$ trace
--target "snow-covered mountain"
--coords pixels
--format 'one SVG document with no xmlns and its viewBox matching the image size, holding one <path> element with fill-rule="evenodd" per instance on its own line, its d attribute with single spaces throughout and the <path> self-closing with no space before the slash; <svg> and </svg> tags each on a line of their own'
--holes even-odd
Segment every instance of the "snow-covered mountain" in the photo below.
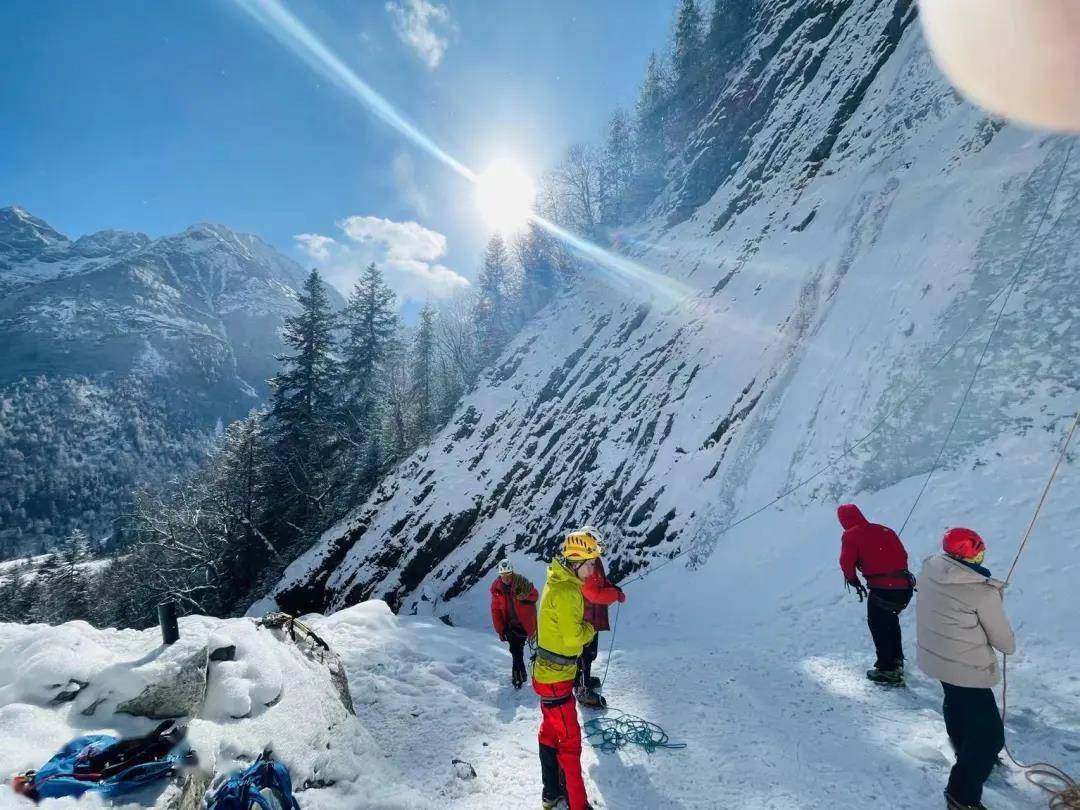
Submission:
<svg viewBox="0 0 1080 810">
<path fill-rule="evenodd" d="M 145 234 L 108 230 L 84 236 L 73 242 L 46 223 L 18 206 L 0 209 L 0 292 L 6 287 L 32 283 L 91 269 L 145 247 L 151 240 Z"/>
<path fill-rule="evenodd" d="M 732 74 L 671 171 L 668 186 L 645 223 L 619 236 L 633 259 L 656 275 L 654 284 L 599 269 L 581 279 L 522 332 L 432 445 L 411 458 L 364 504 L 289 568 L 274 594 L 281 605 L 300 610 L 330 610 L 397 589 L 408 604 L 439 599 L 442 613 L 484 577 L 504 552 L 522 560 L 549 556 L 564 530 L 585 521 L 605 528 L 617 577 L 684 552 L 699 563 L 724 541 L 724 526 L 813 474 L 878 425 L 847 457 L 780 504 L 790 510 L 881 490 L 927 471 L 937 455 L 1003 303 L 1003 314 L 942 460 L 947 469 L 980 468 L 995 462 L 994 441 L 1024 441 L 1036 453 L 1048 452 L 1075 406 L 1080 340 L 1076 235 L 1080 163 L 1069 138 L 1036 134 L 988 117 L 956 95 L 931 61 L 910 0 L 775 0 L 765 3 L 741 68 Z M 917 512 L 910 529 L 934 534 L 953 517 Z M 877 518 L 901 524 L 907 508 Z"/>
<path fill-rule="evenodd" d="M 179 472 L 191 463 L 217 424 L 242 416 L 267 398 L 267 380 L 275 373 L 283 318 L 297 309 L 296 295 L 305 275 L 301 267 L 254 237 L 218 225 L 198 224 L 179 234 L 153 239 L 139 233 L 104 231 L 71 240 L 19 207 L 0 209 L 0 403 L 0 444 L 12 471 L 9 487 L 0 487 L 0 542 L 6 529 L 19 533 L 10 550 L 29 549 L 30 535 L 61 536 L 69 527 L 65 517 L 91 511 L 83 530 L 101 530 L 115 513 L 115 501 L 136 483 Z"/>
<path fill-rule="evenodd" d="M 0 331 L 9 349 L 0 370 L 0 381 L 7 382 L 44 373 L 51 375 L 142 372 L 145 376 L 160 376 L 174 381 L 189 380 L 232 412 L 266 393 L 265 381 L 275 370 L 273 353 L 281 345 L 277 335 L 283 316 L 295 310 L 295 292 L 303 281 L 303 269 L 256 238 L 216 225 L 195 225 L 180 234 L 153 240 L 139 233 L 104 231 L 71 241 L 20 208 L 0 209 L 0 276 L 10 283 L 0 302 Z"/>
</svg>

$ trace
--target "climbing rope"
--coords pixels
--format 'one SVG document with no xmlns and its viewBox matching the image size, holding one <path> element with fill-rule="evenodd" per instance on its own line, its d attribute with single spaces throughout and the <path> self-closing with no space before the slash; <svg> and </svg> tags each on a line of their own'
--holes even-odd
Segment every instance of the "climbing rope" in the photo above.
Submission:
<svg viewBox="0 0 1080 810">
<path fill-rule="evenodd" d="M 1061 450 L 1029 524 L 1026 530 L 1005 581 L 1007 585 L 1011 580 L 1021 556 L 1026 548 L 1032 532 L 1061 466 L 1067 456 L 1067 452 L 1080 423 L 1080 412 L 1079 410 L 1067 435 Z"/>
<path fill-rule="evenodd" d="M 659 725 L 619 710 L 613 710 L 620 712 L 617 717 L 606 716 L 590 719 L 583 726 L 586 738 L 593 747 L 605 753 L 613 753 L 629 745 L 638 745 L 651 754 L 660 748 L 669 749 L 682 749 L 686 747 L 686 743 L 673 743 L 663 728 Z"/>
<path fill-rule="evenodd" d="M 898 533 L 902 535 L 907 526 L 941 461 L 949 442 L 984 363 L 988 350 L 1001 322 L 1009 300 L 1032 253 L 1053 202 L 1056 198 L 1061 181 L 1069 162 L 1075 141 L 1070 141 L 1066 154 L 1037 226 L 1022 258 L 1019 267 L 1007 286 L 1007 290 L 994 322 L 956 412 L 935 459 Z"/>
<path fill-rule="evenodd" d="M 611 628 L 611 638 L 608 651 L 605 662 L 604 676 L 601 680 L 601 690 L 606 683 L 612 655 L 615 637 L 615 632 L 617 628 L 621 604 L 617 602 L 616 609 L 615 618 Z"/>
<path fill-rule="evenodd" d="M 1014 765 L 1023 770 L 1028 781 L 1050 794 L 1049 803 L 1050 810 L 1080 810 L 1080 784 L 1059 767 L 1043 762 L 1027 764 L 1020 762 L 1012 753 L 1006 740 L 1005 752 Z M 1028 525 L 1005 581 L 1008 585 L 1026 547 L 1061 466 L 1067 455 L 1067 451 L 1080 424 L 1080 411 L 1078 411 L 1061 449 L 1031 520 Z M 1007 655 L 1002 655 L 1002 724 L 1006 723 L 1008 707 L 1007 698 L 1008 694 Z"/>
<path fill-rule="evenodd" d="M 807 477 L 784 490 L 767 503 L 723 527 L 714 537 L 720 537 L 767 510 L 832 469 L 886 425 L 887 421 L 918 391 L 928 382 L 931 373 L 946 360 L 974 328 L 984 314 L 1004 295 L 1002 302 L 971 377 L 937 455 L 900 529 L 900 535 L 905 530 L 938 467 L 984 363 L 990 345 L 999 327 L 1010 299 L 1027 265 L 1050 211 L 1071 158 L 1074 144 L 1071 140 L 1037 225 L 1017 269 L 1008 282 L 996 293 L 983 310 L 927 369 L 911 388 L 862 436 L 845 448 L 843 452 Z M 1080 810 L 1080 787 L 1063 771 L 1046 763 L 1024 766 L 1016 760 L 1006 746 L 1006 751 L 1013 763 L 1025 770 L 1028 780 L 1052 794 L 1050 807 L 1054 810 Z M 622 742 L 621 719 L 599 718 L 586 722 L 589 738 L 599 734 L 601 742 L 592 744 L 604 751 L 616 750 L 628 743 Z M 1015 559 L 1009 573 L 1010 578 L 1026 545 L 1037 518 L 1080 420 L 1079 412 Z M 621 583 L 622 588 L 640 580 L 691 552 L 692 546 L 677 553 L 661 563 Z M 661 728 L 629 715 L 622 715 L 644 726 L 632 725 L 625 727 L 633 733 L 644 733 L 656 728 L 667 739 Z M 615 640 L 619 611 L 617 606 L 602 682 L 606 682 Z M 1005 716 L 1006 697 L 1003 684 L 1003 721 Z M 1050 785 L 1055 783 L 1064 787 L 1061 791 Z M 635 739 L 627 741 L 647 745 Z"/>
<path fill-rule="evenodd" d="M 785 489 L 770 501 L 733 521 L 716 532 L 713 537 L 718 538 L 769 509 L 833 469 L 849 456 L 858 448 L 884 428 L 893 415 L 929 382 L 932 372 L 942 365 L 963 342 L 979 323 L 983 315 L 1004 295 L 1009 296 L 1023 273 L 1043 225 L 1058 191 L 1076 142 L 1071 141 L 1036 230 L 1029 243 L 1019 266 L 1008 282 L 989 300 L 983 310 L 970 322 L 956 339 L 927 367 L 925 371 L 894 405 L 865 433 L 844 449 L 841 453 L 805 478 Z M 695 547 L 691 546 L 677 553 L 637 575 L 620 583 L 622 587 L 641 580 L 692 552 Z M 974 376 L 956 415 L 957 420 L 974 382 Z M 1000 310 L 991 334 L 996 330 L 1007 302 L 1007 297 Z M 913 512 L 929 482 L 928 476 L 912 508 Z M 936 470 L 944 451 L 944 443 L 930 474 Z M 956 423 L 955 418 L 946 440 L 946 444 Z M 1060 217 L 1051 226 L 1048 233 L 1056 227 Z"/>
</svg>

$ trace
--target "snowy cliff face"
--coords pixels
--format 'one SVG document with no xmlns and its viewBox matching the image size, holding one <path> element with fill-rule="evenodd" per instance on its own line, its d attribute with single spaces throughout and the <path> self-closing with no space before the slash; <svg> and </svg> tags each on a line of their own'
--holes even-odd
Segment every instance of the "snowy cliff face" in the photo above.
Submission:
<svg viewBox="0 0 1080 810">
<path fill-rule="evenodd" d="M 822 468 L 880 423 L 879 430 L 780 506 L 796 516 L 799 509 L 881 489 L 928 471 L 945 437 L 1001 306 L 1004 312 L 942 462 L 957 470 L 991 464 L 1003 438 L 1025 441 L 1034 455 L 1051 451 L 1080 388 L 1077 233 L 1080 160 L 1069 139 L 1038 135 L 987 117 L 958 97 L 932 64 L 911 1 L 774 0 L 766 5 L 746 58 L 689 142 L 649 220 L 624 238 L 634 259 L 671 282 L 665 286 L 613 281 L 609 272 L 587 275 L 524 330 L 432 445 L 411 458 L 371 498 L 290 567 L 274 594 L 283 606 L 302 610 L 331 609 L 396 590 L 410 602 L 460 597 L 486 575 L 504 551 L 518 559 L 550 556 L 564 531 L 584 521 L 604 528 L 616 577 L 693 549 L 687 559 L 701 561 L 724 542 L 724 527 Z M 936 532 L 944 517 L 919 515 L 911 526 Z M 902 513 L 876 516 L 899 525 Z M 1015 292 L 1002 293 L 1019 271 Z"/>
</svg>

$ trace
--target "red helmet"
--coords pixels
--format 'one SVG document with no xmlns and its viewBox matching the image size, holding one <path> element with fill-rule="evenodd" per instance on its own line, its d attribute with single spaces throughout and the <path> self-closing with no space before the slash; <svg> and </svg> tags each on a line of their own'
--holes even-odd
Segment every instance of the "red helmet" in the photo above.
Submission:
<svg viewBox="0 0 1080 810">
<path fill-rule="evenodd" d="M 951 528 L 946 531 L 943 538 L 942 545 L 944 552 L 950 555 L 966 559 L 973 559 L 985 550 L 985 544 L 981 537 L 974 531 L 966 528 Z"/>
</svg>

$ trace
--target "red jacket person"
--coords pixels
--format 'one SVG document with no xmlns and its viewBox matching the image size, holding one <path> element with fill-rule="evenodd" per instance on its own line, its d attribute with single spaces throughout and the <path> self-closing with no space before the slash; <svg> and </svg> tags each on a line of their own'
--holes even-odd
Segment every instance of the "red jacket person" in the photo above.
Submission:
<svg viewBox="0 0 1080 810">
<path fill-rule="evenodd" d="M 529 580 L 519 574 L 514 573 L 510 561 L 503 559 L 498 566 L 499 574 L 490 587 L 491 601 L 491 613 L 493 626 L 501 641 L 508 642 L 512 658 L 512 685 L 518 690 L 529 678 L 524 659 L 524 647 L 527 639 L 536 635 L 536 606 L 539 596 L 537 590 Z"/>
<path fill-rule="evenodd" d="M 843 529 L 840 564 L 846 583 L 867 601 L 867 621 L 876 649 L 875 667 L 866 673 L 871 681 L 888 684 L 902 683 L 904 658 L 899 615 L 909 604 L 913 594 L 914 579 L 908 570 L 908 555 L 898 535 L 891 529 L 883 525 L 870 523 L 854 503 L 838 506 L 837 515 Z M 866 587 L 859 581 L 858 570 L 866 578 Z"/>
<path fill-rule="evenodd" d="M 598 633 L 583 649 L 579 664 L 577 687 L 578 700 L 582 705 L 594 708 L 605 707 L 606 703 L 598 691 L 601 685 L 599 679 L 592 676 L 592 665 L 598 654 L 599 644 L 599 632 L 610 630 L 608 606 L 616 602 L 625 602 L 626 597 L 622 590 L 607 579 L 602 560 L 597 559 L 592 574 L 582 583 L 582 595 L 585 601 L 584 620 L 593 626 Z M 599 536 L 598 532 L 590 527 L 583 528 Z"/>
</svg>

